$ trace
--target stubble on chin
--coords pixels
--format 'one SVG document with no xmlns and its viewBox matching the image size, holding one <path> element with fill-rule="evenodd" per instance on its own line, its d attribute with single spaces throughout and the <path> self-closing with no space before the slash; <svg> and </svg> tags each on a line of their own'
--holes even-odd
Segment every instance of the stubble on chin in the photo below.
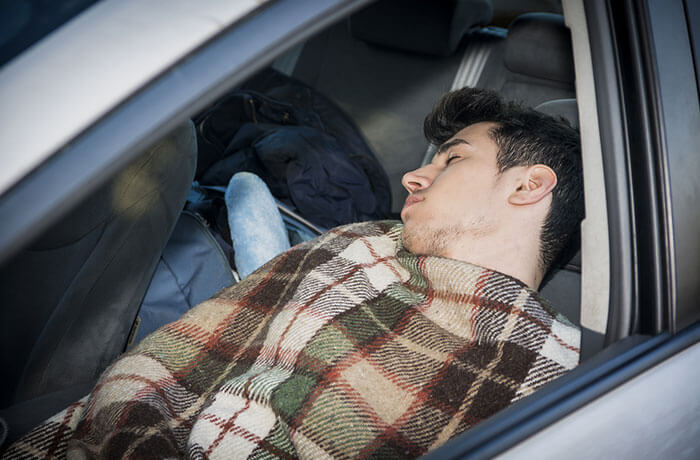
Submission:
<svg viewBox="0 0 700 460">
<path fill-rule="evenodd" d="M 414 254 L 424 256 L 437 256 L 446 257 L 447 252 L 449 245 L 460 239 L 464 233 L 463 229 L 456 225 L 438 228 L 429 226 L 414 226 L 406 224 L 402 233 L 402 243 L 405 248 Z"/>
</svg>

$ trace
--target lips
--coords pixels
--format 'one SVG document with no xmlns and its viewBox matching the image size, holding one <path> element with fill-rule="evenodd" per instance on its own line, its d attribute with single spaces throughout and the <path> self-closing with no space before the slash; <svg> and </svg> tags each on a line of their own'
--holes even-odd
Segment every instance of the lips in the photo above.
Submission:
<svg viewBox="0 0 700 460">
<path fill-rule="evenodd" d="M 405 203 L 403 209 L 405 209 L 409 207 L 414 204 L 423 200 L 423 198 L 415 195 L 410 195 L 406 198 Z"/>
</svg>

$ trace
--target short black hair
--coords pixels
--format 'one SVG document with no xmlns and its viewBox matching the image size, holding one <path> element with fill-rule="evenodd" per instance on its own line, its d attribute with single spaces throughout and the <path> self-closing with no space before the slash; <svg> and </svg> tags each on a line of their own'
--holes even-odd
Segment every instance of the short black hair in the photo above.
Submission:
<svg viewBox="0 0 700 460">
<path fill-rule="evenodd" d="M 570 248 L 579 238 L 579 225 L 584 216 L 583 182 L 579 133 L 563 118 L 556 118 L 514 102 L 505 101 L 496 91 L 472 88 L 465 88 L 444 94 L 424 121 L 424 133 L 430 143 L 439 146 L 469 125 L 481 122 L 494 122 L 497 126 L 491 130 L 490 135 L 498 147 L 497 164 L 500 172 L 516 166 L 528 166 L 543 164 L 551 168 L 557 176 L 557 184 L 553 190 L 551 207 L 543 226 L 540 238 L 540 264 L 544 272 L 561 262 L 562 255 L 570 256 Z"/>
</svg>

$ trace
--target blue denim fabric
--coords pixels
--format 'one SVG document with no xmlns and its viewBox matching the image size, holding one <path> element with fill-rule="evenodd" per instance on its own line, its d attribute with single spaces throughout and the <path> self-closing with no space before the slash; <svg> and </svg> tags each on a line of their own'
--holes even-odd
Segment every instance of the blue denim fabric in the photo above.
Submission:
<svg viewBox="0 0 700 460">
<path fill-rule="evenodd" d="M 240 277 L 244 278 L 278 254 L 290 248 L 288 234 L 276 205 L 274 199 L 264 181 L 252 173 L 240 172 L 232 176 L 225 193 L 225 198 L 228 214 L 228 219 L 234 251 L 236 268 Z"/>
</svg>

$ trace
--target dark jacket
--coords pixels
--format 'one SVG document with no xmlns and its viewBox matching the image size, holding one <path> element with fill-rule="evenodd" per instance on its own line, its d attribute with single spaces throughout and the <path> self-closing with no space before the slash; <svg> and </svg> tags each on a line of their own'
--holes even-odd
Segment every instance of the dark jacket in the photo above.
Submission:
<svg viewBox="0 0 700 460">
<path fill-rule="evenodd" d="M 300 214 L 316 224 L 328 228 L 347 223 L 385 218 L 389 215 L 391 200 L 389 181 L 385 172 L 355 125 L 334 103 L 302 83 L 270 69 L 230 94 L 212 108 L 197 118 L 199 157 L 197 177 L 202 185 L 226 185 L 233 174 L 240 171 L 254 172 L 264 180 L 275 197 L 296 208 Z"/>
</svg>

